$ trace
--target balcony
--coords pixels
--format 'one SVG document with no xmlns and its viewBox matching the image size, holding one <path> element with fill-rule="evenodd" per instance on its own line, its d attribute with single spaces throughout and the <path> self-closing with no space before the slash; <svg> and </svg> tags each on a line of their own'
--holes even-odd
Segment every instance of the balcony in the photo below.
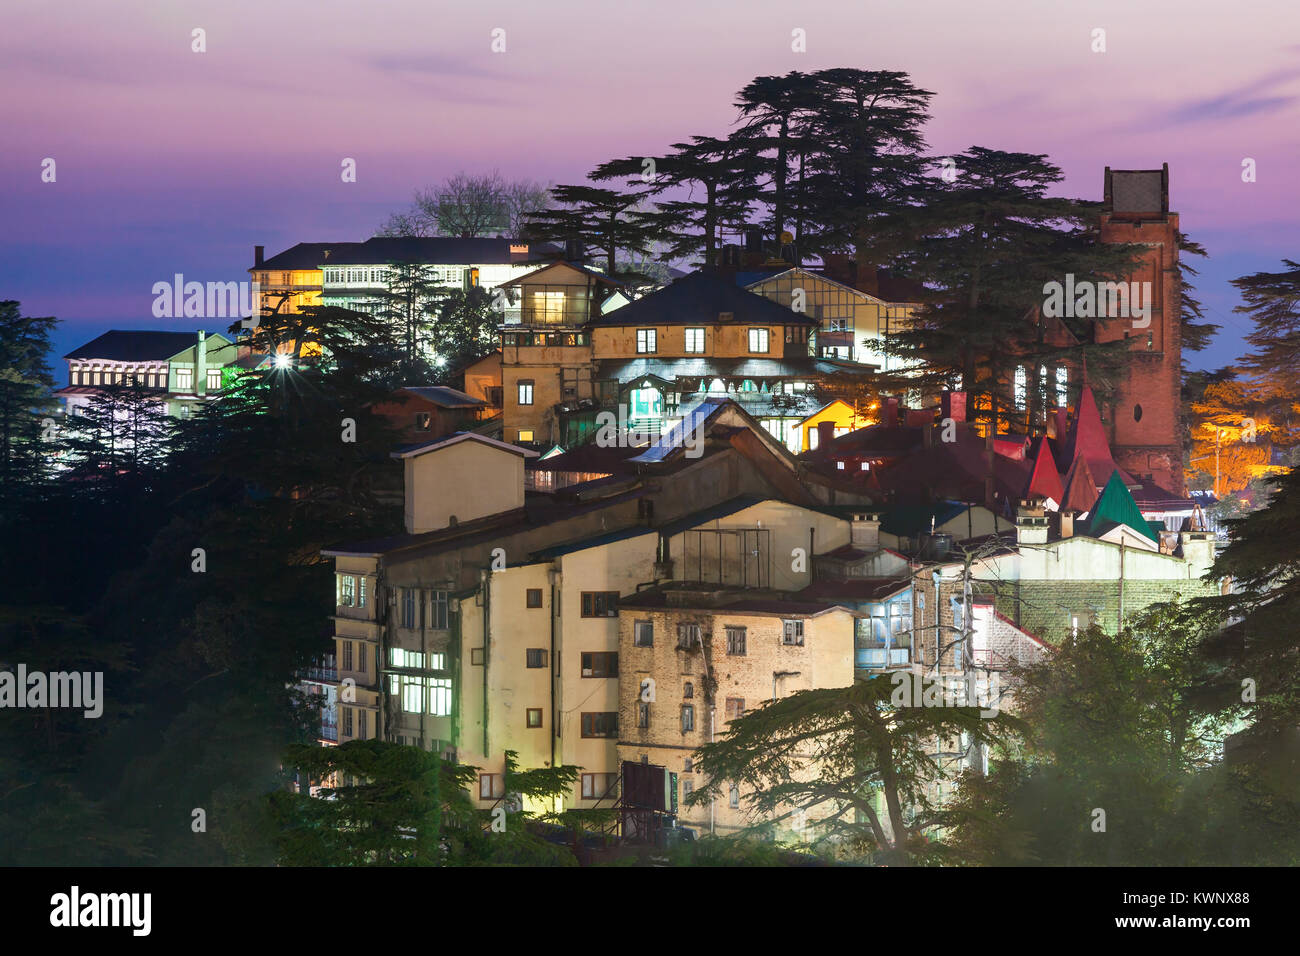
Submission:
<svg viewBox="0 0 1300 956">
<path fill-rule="evenodd" d="M 338 737 L 337 722 L 323 722 L 320 724 L 319 735 L 319 739 L 335 742 L 337 742 Z"/>
<path fill-rule="evenodd" d="M 305 669 L 302 673 L 302 679 L 309 681 L 315 681 L 325 683 L 337 683 L 338 679 L 337 667 L 313 666 Z"/>
<path fill-rule="evenodd" d="M 855 650 L 855 669 L 882 669 L 911 665 L 910 647 L 860 647 Z"/>
</svg>

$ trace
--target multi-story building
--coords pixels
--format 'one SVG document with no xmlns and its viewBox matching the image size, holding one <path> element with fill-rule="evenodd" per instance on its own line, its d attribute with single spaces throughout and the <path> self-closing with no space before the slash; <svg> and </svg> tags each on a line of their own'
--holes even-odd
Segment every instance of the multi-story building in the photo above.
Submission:
<svg viewBox="0 0 1300 956">
<path fill-rule="evenodd" d="M 919 302 L 890 302 L 802 267 L 795 267 L 769 274 L 741 273 L 737 279 L 745 288 L 794 311 L 802 312 L 816 322 L 813 337 L 813 354 L 818 357 L 870 364 L 883 373 L 897 371 L 903 367 L 901 360 L 885 354 L 882 347 L 890 336 L 905 327 L 920 306 Z"/>
<path fill-rule="evenodd" d="M 818 320 L 737 286 L 732 276 L 698 271 L 589 323 L 598 389 L 604 408 L 618 407 L 629 423 L 653 431 L 667 419 L 684 415 L 712 395 L 732 398 L 793 451 L 802 450 L 800 423 L 827 405 L 818 395 L 818 385 L 870 375 L 870 367 L 810 357 L 810 340 Z"/>
<path fill-rule="evenodd" d="M 321 305 L 323 266 L 330 262 L 332 256 L 342 255 L 347 258 L 347 251 L 360 244 L 343 242 L 321 242 L 317 243 L 300 243 L 266 260 L 263 245 L 254 246 L 254 264 L 249 270 L 252 280 L 258 282 L 262 309 L 287 314 L 295 314 L 303 308 Z"/>
<path fill-rule="evenodd" d="M 265 361 L 266 356 L 249 356 L 246 351 L 220 333 L 129 330 L 112 330 L 63 356 L 68 363 L 68 386 L 54 392 L 64 399 L 67 414 L 78 414 L 103 387 L 134 382 L 155 394 L 164 414 L 177 418 L 188 418 L 198 404 L 214 396 L 241 372 Z"/>
<path fill-rule="evenodd" d="M 526 492 L 525 468 L 542 467 L 534 452 L 466 432 L 397 451 L 406 472 L 406 530 L 402 535 L 330 548 L 336 571 L 335 645 L 338 742 L 377 737 L 439 750 L 483 769 L 478 795 L 486 806 L 501 798 L 505 751 L 516 751 L 521 766 L 581 765 L 583 776 L 566 806 L 606 806 L 619 768 L 619 601 L 645 587 L 682 579 L 798 590 L 811 582 L 811 561 L 798 568 L 785 557 L 796 542 L 832 547 L 849 540 L 848 524 L 834 508 L 862 500 L 849 489 L 813 476 L 806 482 L 789 452 L 732 401 L 713 401 L 699 421 L 704 434 L 698 458 L 679 448 L 628 449 L 619 473 L 542 493 Z M 852 628 L 843 648 L 847 670 L 852 671 Z"/>
<path fill-rule="evenodd" d="M 510 441 L 543 446 L 580 444 L 585 430 L 573 427 L 570 419 L 588 417 L 598 398 L 594 389 L 592 342 L 587 324 L 600 316 L 603 305 L 624 284 L 573 262 L 557 262 L 501 284 L 519 297 L 518 316 L 507 316 L 501 328 L 500 381 L 502 388 L 502 425 L 504 437 Z"/>
<path fill-rule="evenodd" d="M 389 266 L 400 263 L 420 264 L 425 278 L 430 284 L 443 288 L 467 288 L 475 286 L 492 290 L 533 270 L 541 263 L 556 257 L 555 248 L 504 238 L 374 237 L 364 242 L 345 244 L 342 249 L 332 250 L 329 259 L 321 263 L 322 281 L 320 304 L 370 312 L 380 307 L 389 279 Z M 502 312 L 507 322 L 518 314 L 517 305 L 507 302 Z"/>
</svg>

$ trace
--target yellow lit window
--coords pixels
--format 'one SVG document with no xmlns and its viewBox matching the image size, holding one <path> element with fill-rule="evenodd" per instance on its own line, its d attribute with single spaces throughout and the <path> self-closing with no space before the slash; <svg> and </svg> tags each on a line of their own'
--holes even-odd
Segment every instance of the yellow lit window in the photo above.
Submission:
<svg viewBox="0 0 1300 956">
<path fill-rule="evenodd" d="M 534 430 L 520 430 L 518 434 L 518 441 L 523 442 L 533 442 L 534 438 Z"/>
</svg>

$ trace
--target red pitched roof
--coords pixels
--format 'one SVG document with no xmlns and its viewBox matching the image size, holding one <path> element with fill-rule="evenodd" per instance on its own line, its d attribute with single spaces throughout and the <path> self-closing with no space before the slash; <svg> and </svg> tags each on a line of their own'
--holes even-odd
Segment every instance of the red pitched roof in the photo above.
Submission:
<svg viewBox="0 0 1300 956">
<path fill-rule="evenodd" d="M 1034 467 L 1023 496 L 1027 498 L 1039 497 L 1060 503 L 1065 495 L 1059 473 L 1047 442 L 1043 440 L 1040 444 L 1034 463 Z"/>
</svg>

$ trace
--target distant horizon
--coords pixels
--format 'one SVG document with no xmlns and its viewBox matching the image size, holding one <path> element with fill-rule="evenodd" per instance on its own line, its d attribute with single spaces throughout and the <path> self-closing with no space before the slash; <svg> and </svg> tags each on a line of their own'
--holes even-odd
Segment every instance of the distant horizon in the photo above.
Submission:
<svg viewBox="0 0 1300 956">
<path fill-rule="evenodd" d="M 936 92 L 925 134 L 932 156 L 958 152 L 972 145 L 1045 154 L 1065 175 L 1054 194 L 1101 200 L 1103 169 L 1170 168 L 1170 201 L 1187 235 L 1207 248 L 1209 259 L 1187 258 L 1208 320 L 1223 326 L 1206 352 L 1183 354 L 1189 369 L 1215 369 L 1238 362 L 1250 323 L 1229 280 L 1296 259 L 1294 213 L 1300 206 L 1300 158 L 1295 147 L 1300 78 L 1300 9 L 1270 2 L 1248 3 L 1227 15 L 1208 0 L 1138 8 L 1106 0 L 1082 12 L 1008 0 L 992 15 L 955 0 L 938 0 L 922 30 L 906 8 L 850 9 L 815 0 L 797 11 L 770 0 L 747 5 L 744 15 L 666 0 L 652 14 L 576 0 L 556 10 L 488 3 L 467 11 L 400 0 L 351 19 L 299 0 L 268 6 L 241 0 L 203 9 L 142 9 L 69 0 L 57 12 L 39 6 L 6 11 L 0 41 L 0 80 L 11 93 L 0 105 L 8 147 L 0 161 L 0 299 L 18 299 L 25 314 L 59 317 L 55 359 L 110 328 L 196 330 L 202 323 L 152 319 L 152 285 L 179 272 L 206 281 L 243 280 L 258 243 L 274 254 L 301 241 L 365 241 L 419 189 L 462 170 L 555 183 L 579 183 L 597 163 L 623 156 L 660 155 L 692 134 L 723 135 L 735 122 L 734 94 L 755 76 L 846 66 L 907 71 L 917 86 Z M 342 159 L 356 158 L 357 182 L 340 182 Z M 506 29 L 507 52 L 492 54 L 490 33 Z M 192 29 L 206 30 L 206 53 L 191 52 Z M 1091 52 L 1093 29 L 1106 29 L 1107 52 Z M 57 161 L 57 182 L 40 181 L 45 157 Z M 807 53 L 790 50 L 795 27 L 807 34 Z M 1241 163 L 1257 163 L 1258 181 L 1242 182 Z"/>
</svg>

